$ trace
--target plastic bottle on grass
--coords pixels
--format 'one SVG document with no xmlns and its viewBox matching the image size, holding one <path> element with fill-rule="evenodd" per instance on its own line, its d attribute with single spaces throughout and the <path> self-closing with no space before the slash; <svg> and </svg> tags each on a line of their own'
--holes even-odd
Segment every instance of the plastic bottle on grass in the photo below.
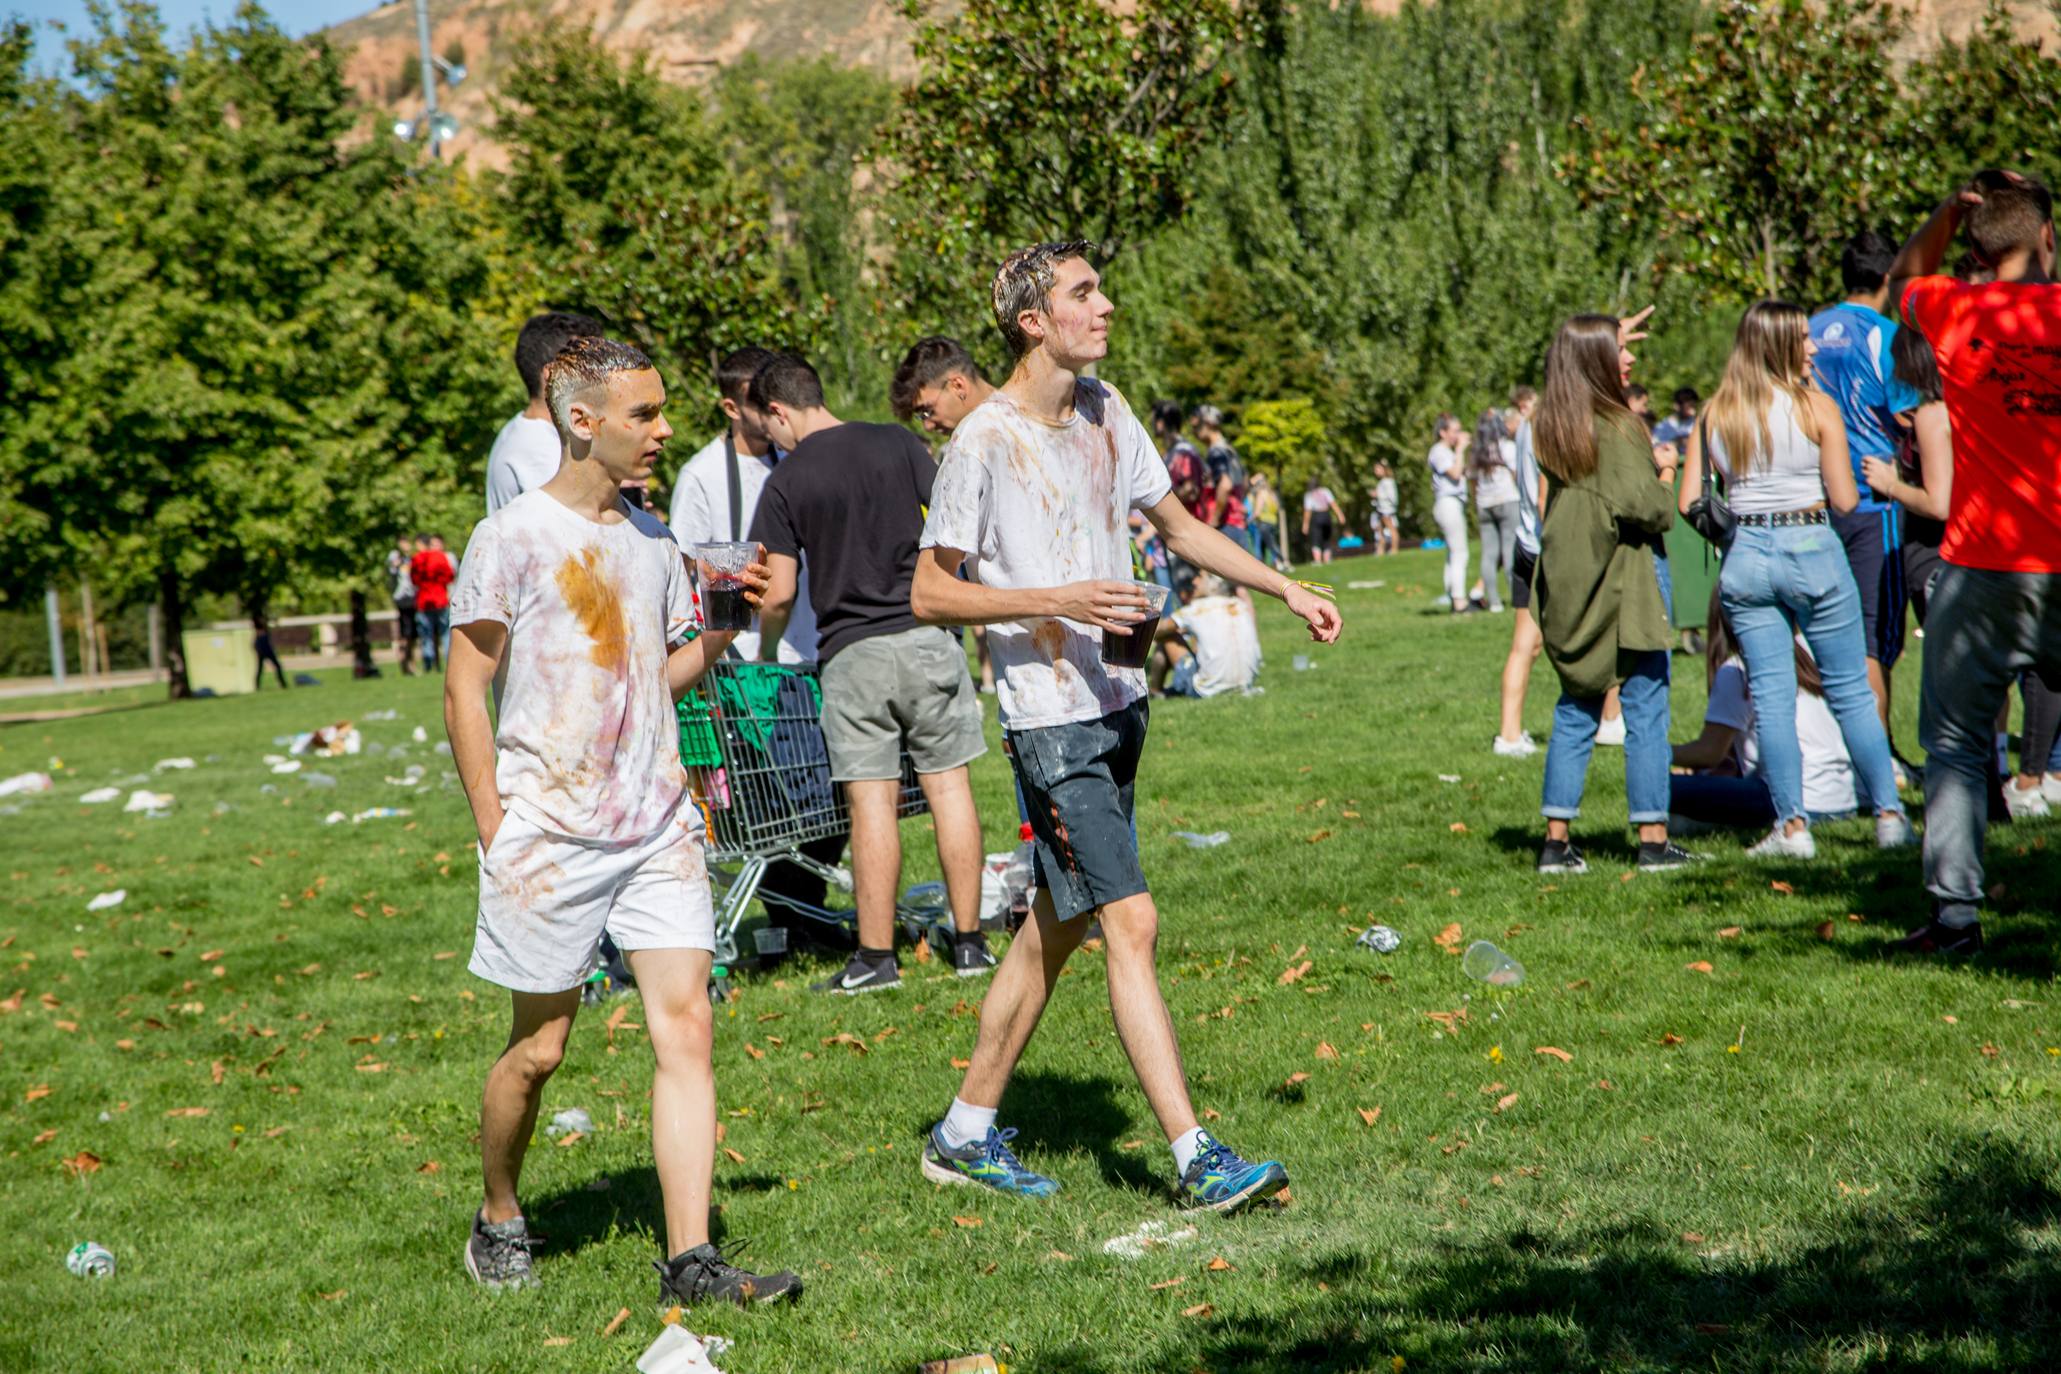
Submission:
<svg viewBox="0 0 2061 1374">
<path fill-rule="evenodd" d="M 1463 955 L 1462 970 L 1468 977 L 1498 987 L 1513 987 L 1522 983 L 1526 974 L 1523 965 L 1487 940 L 1477 940 L 1470 945 Z"/>
</svg>

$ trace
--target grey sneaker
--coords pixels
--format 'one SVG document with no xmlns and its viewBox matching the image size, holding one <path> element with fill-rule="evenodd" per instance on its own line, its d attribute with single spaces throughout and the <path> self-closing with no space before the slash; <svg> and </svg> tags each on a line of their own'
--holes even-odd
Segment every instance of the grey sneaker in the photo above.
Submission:
<svg viewBox="0 0 2061 1374">
<path fill-rule="evenodd" d="M 533 1272 L 530 1251 L 538 1242 L 528 1236 L 525 1219 L 519 1216 L 503 1223 L 487 1223 L 480 1212 L 475 1214 L 464 1257 L 467 1270 L 476 1281 L 493 1290 L 534 1287 L 539 1283 Z"/>
<path fill-rule="evenodd" d="M 1900 811 L 1885 815 L 1878 815 L 1876 819 L 1876 842 L 1879 849 L 1893 849 L 1911 846 L 1917 843 L 1917 837 L 1906 815 Z"/>
<path fill-rule="evenodd" d="M 956 937 L 953 942 L 953 959 L 956 975 L 961 978 L 971 978 L 986 975 L 996 967 L 997 962 L 994 955 L 988 950 L 984 932 L 976 931 L 970 934 Z"/>
<path fill-rule="evenodd" d="M 768 1275 L 755 1274 L 731 1264 L 730 1257 L 739 1254 L 747 1243 L 740 1239 L 720 1248 L 709 1242 L 655 1265 L 660 1275 L 659 1306 L 662 1311 L 675 1305 L 687 1307 L 713 1298 L 744 1306 L 800 1297 L 804 1282 L 792 1272 L 784 1271 Z"/>
<path fill-rule="evenodd" d="M 898 965 L 891 959 L 879 964 L 870 963 L 855 953 L 837 975 L 810 985 L 812 991 L 840 995 L 854 995 L 896 989 L 901 986 Z"/>
</svg>

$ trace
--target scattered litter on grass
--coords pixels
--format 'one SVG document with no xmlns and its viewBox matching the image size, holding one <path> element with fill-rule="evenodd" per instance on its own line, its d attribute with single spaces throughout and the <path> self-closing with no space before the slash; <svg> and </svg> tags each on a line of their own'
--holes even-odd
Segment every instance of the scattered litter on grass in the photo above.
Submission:
<svg viewBox="0 0 2061 1374">
<path fill-rule="evenodd" d="M 111 786 L 95 789 L 84 794 L 79 799 L 82 804 L 93 805 L 103 804 L 117 800 L 121 795 L 121 788 Z"/>
<path fill-rule="evenodd" d="M 321 772 L 311 771 L 303 774 L 302 781 L 307 785 L 314 788 L 333 788 L 338 785 L 335 777 Z"/>
<path fill-rule="evenodd" d="M 1174 1223 L 1164 1220 L 1148 1220 L 1132 1231 L 1109 1239 L 1103 1243 L 1103 1253 L 1127 1259 L 1138 1259 L 1149 1251 L 1175 1247 L 1194 1239 L 1199 1233 L 1194 1226 L 1176 1227 Z"/>
<path fill-rule="evenodd" d="M 0 796 L 27 795 L 48 791 L 55 785 L 49 773 L 31 772 L 13 776 L 0 781 Z"/>
<path fill-rule="evenodd" d="M 411 811 L 405 808 L 375 807 L 356 813 L 350 818 L 353 824 L 373 819 L 403 818 L 412 815 Z"/>
<path fill-rule="evenodd" d="M 99 893 L 88 902 L 86 909 L 90 911 L 100 911 L 110 909 L 119 905 L 126 899 L 126 889 L 116 889 L 111 891 Z"/>
<path fill-rule="evenodd" d="M 1458 775 L 1441 774 L 1437 775 L 1439 781 L 1448 784 L 1457 784 L 1462 781 L 1462 777 Z"/>
<path fill-rule="evenodd" d="M 1385 578 L 1384 580 L 1357 580 L 1349 581 L 1347 585 L 1349 589 L 1358 590 L 1371 590 L 1383 588 L 1387 585 Z"/>
<path fill-rule="evenodd" d="M 236 810 L 234 805 L 224 800 L 217 800 L 212 809 L 212 814 L 217 817 L 231 813 Z"/>
<path fill-rule="evenodd" d="M 1292 670 L 1297 672 L 1310 671 L 1319 665 L 1307 655 L 1299 654 L 1293 656 L 1291 663 Z"/>
<path fill-rule="evenodd" d="M 344 720 L 294 737 L 288 751 L 297 755 L 310 754 L 334 757 L 361 753 L 363 746 L 362 736 L 350 721 Z"/>
<path fill-rule="evenodd" d="M 270 771 L 276 775 L 289 775 L 301 771 L 302 765 L 298 760 L 287 760 L 272 765 Z"/>
<path fill-rule="evenodd" d="M 1001 1365 L 993 1356 L 983 1353 L 927 1361 L 919 1366 L 918 1374 L 1005 1374 L 1006 1366 Z"/>
<path fill-rule="evenodd" d="M 429 742 L 428 731 L 422 726 L 418 725 L 411 730 L 411 738 L 414 743 L 420 744 Z"/>
<path fill-rule="evenodd" d="M 174 795 L 153 793 L 146 790 L 138 790 L 131 793 L 124 807 L 124 813 L 151 812 L 162 811 L 173 803 Z"/>
<path fill-rule="evenodd" d="M 348 822 L 351 818 L 341 811 L 333 811 L 324 817 L 324 825 L 331 825 Z"/>
<path fill-rule="evenodd" d="M 82 1278 L 109 1278 L 115 1273 L 116 1262 L 114 1255 L 98 1243 L 87 1241 L 74 1246 L 67 1256 L 66 1266 L 71 1273 Z"/>
<path fill-rule="evenodd" d="M 412 787 L 417 785 L 420 780 L 419 775 L 412 774 L 405 776 L 387 776 L 383 779 L 388 785 L 400 787 Z"/>
<path fill-rule="evenodd" d="M 434 752 L 440 755 L 449 756 L 453 753 L 451 747 L 447 740 L 440 740 L 436 743 Z"/>
<path fill-rule="evenodd" d="M 194 769 L 197 763 L 190 757 L 173 757 L 160 760 L 155 766 L 155 771 L 159 772 L 177 770 L 181 771 Z"/>
<path fill-rule="evenodd" d="M 702 1338 L 689 1331 L 675 1319 L 668 1322 L 659 1335 L 636 1360 L 635 1369 L 641 1374 L 722 1374 L 712 1360 L 728 1348 L 729 1342 L 714 1337 Z"/>
<path fill-rule="evenodd" d="M 1360 947 L 1382 955 L 1391 953 L 1399 947 L 1401 940 L 1399 933 L 1384 924 L 1374 924 L 1359 935 L 1356 944 Z"/>
<path fill-rule="evenodd" d="M 399 719 L 399 713 L 392 708 L 364 713 L 360 719 L 366 722 L 373 722 L 394 721 Z"/>
<path fill-rule="evenodd" d="M 266 783 L 261 786 L 259 790 L 261 795 L 276 795 L 280 790 L 276 784 Z"/>
<path fill-rule="evenodd" d="M 1463 956 L 1462 968 L 1467 977 L 1499 987 L 1513 987 L 1522 984 L 1525 974 L 1523 965 L 1489 941 L 1477 940 L 1470 945 Z"/>
<path fill-rule="evenodd" d="M 595 1125 L 589 1114 L 582 1108 L 569 1108 L 556 1112 L 546 1131 L 546 1135 L 554 1138 L 564 1134 L 575 1132 L 588 1135 L 596 1130 Z"/>
<path fill-rule="evenodd" d="M 1216 831 L 1205 834 L 1189 831 L 1181 830 L 1172 832 L 1173 838 L 1180 839 L 1187 843 L 1191 848 L 1202 849 L 1216 847 L 1227 843 L 1231 837 L 1227 831 Z"/>
</svg>

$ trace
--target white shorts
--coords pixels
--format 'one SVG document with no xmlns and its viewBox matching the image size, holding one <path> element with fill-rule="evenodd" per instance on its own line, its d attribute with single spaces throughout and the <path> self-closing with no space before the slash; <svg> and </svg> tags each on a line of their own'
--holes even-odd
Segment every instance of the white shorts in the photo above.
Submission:
<svg viewBox="0 0 2061 1374">
<path fill-rule="evenodd" d="M 672 823 L 651 839 L 629 848 L 600 847 L 552 836 L 511 810 L 479 859 L 480 905 L 470 970 L 483 979 L 519 992 L 554 993 L 577 988 L 599 964 L 599 942 L 605 929 L 623 951 L 678 948 L 714 950 L 714 916 L 697 806 L 684 797 Z"/>
</svg>

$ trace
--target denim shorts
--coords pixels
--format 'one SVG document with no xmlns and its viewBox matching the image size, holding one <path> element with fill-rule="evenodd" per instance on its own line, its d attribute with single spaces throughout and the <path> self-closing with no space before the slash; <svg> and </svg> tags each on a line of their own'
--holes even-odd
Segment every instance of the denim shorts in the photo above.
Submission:
<svg viewBox="0 0 2061 1374">
<path fill-rule="evenodd" d="M 1009 732 L 1008 741 L 1023 805 L 1034 836 L 1037 884 L 1050 896 L 1056 916 L 1066 921 L 1115 901 L 1147 892 L 1132 824 L 1135 779 L 1147 728 L 1147 705 L 1141 700 L 1096 720 Z"/>
</svg>

